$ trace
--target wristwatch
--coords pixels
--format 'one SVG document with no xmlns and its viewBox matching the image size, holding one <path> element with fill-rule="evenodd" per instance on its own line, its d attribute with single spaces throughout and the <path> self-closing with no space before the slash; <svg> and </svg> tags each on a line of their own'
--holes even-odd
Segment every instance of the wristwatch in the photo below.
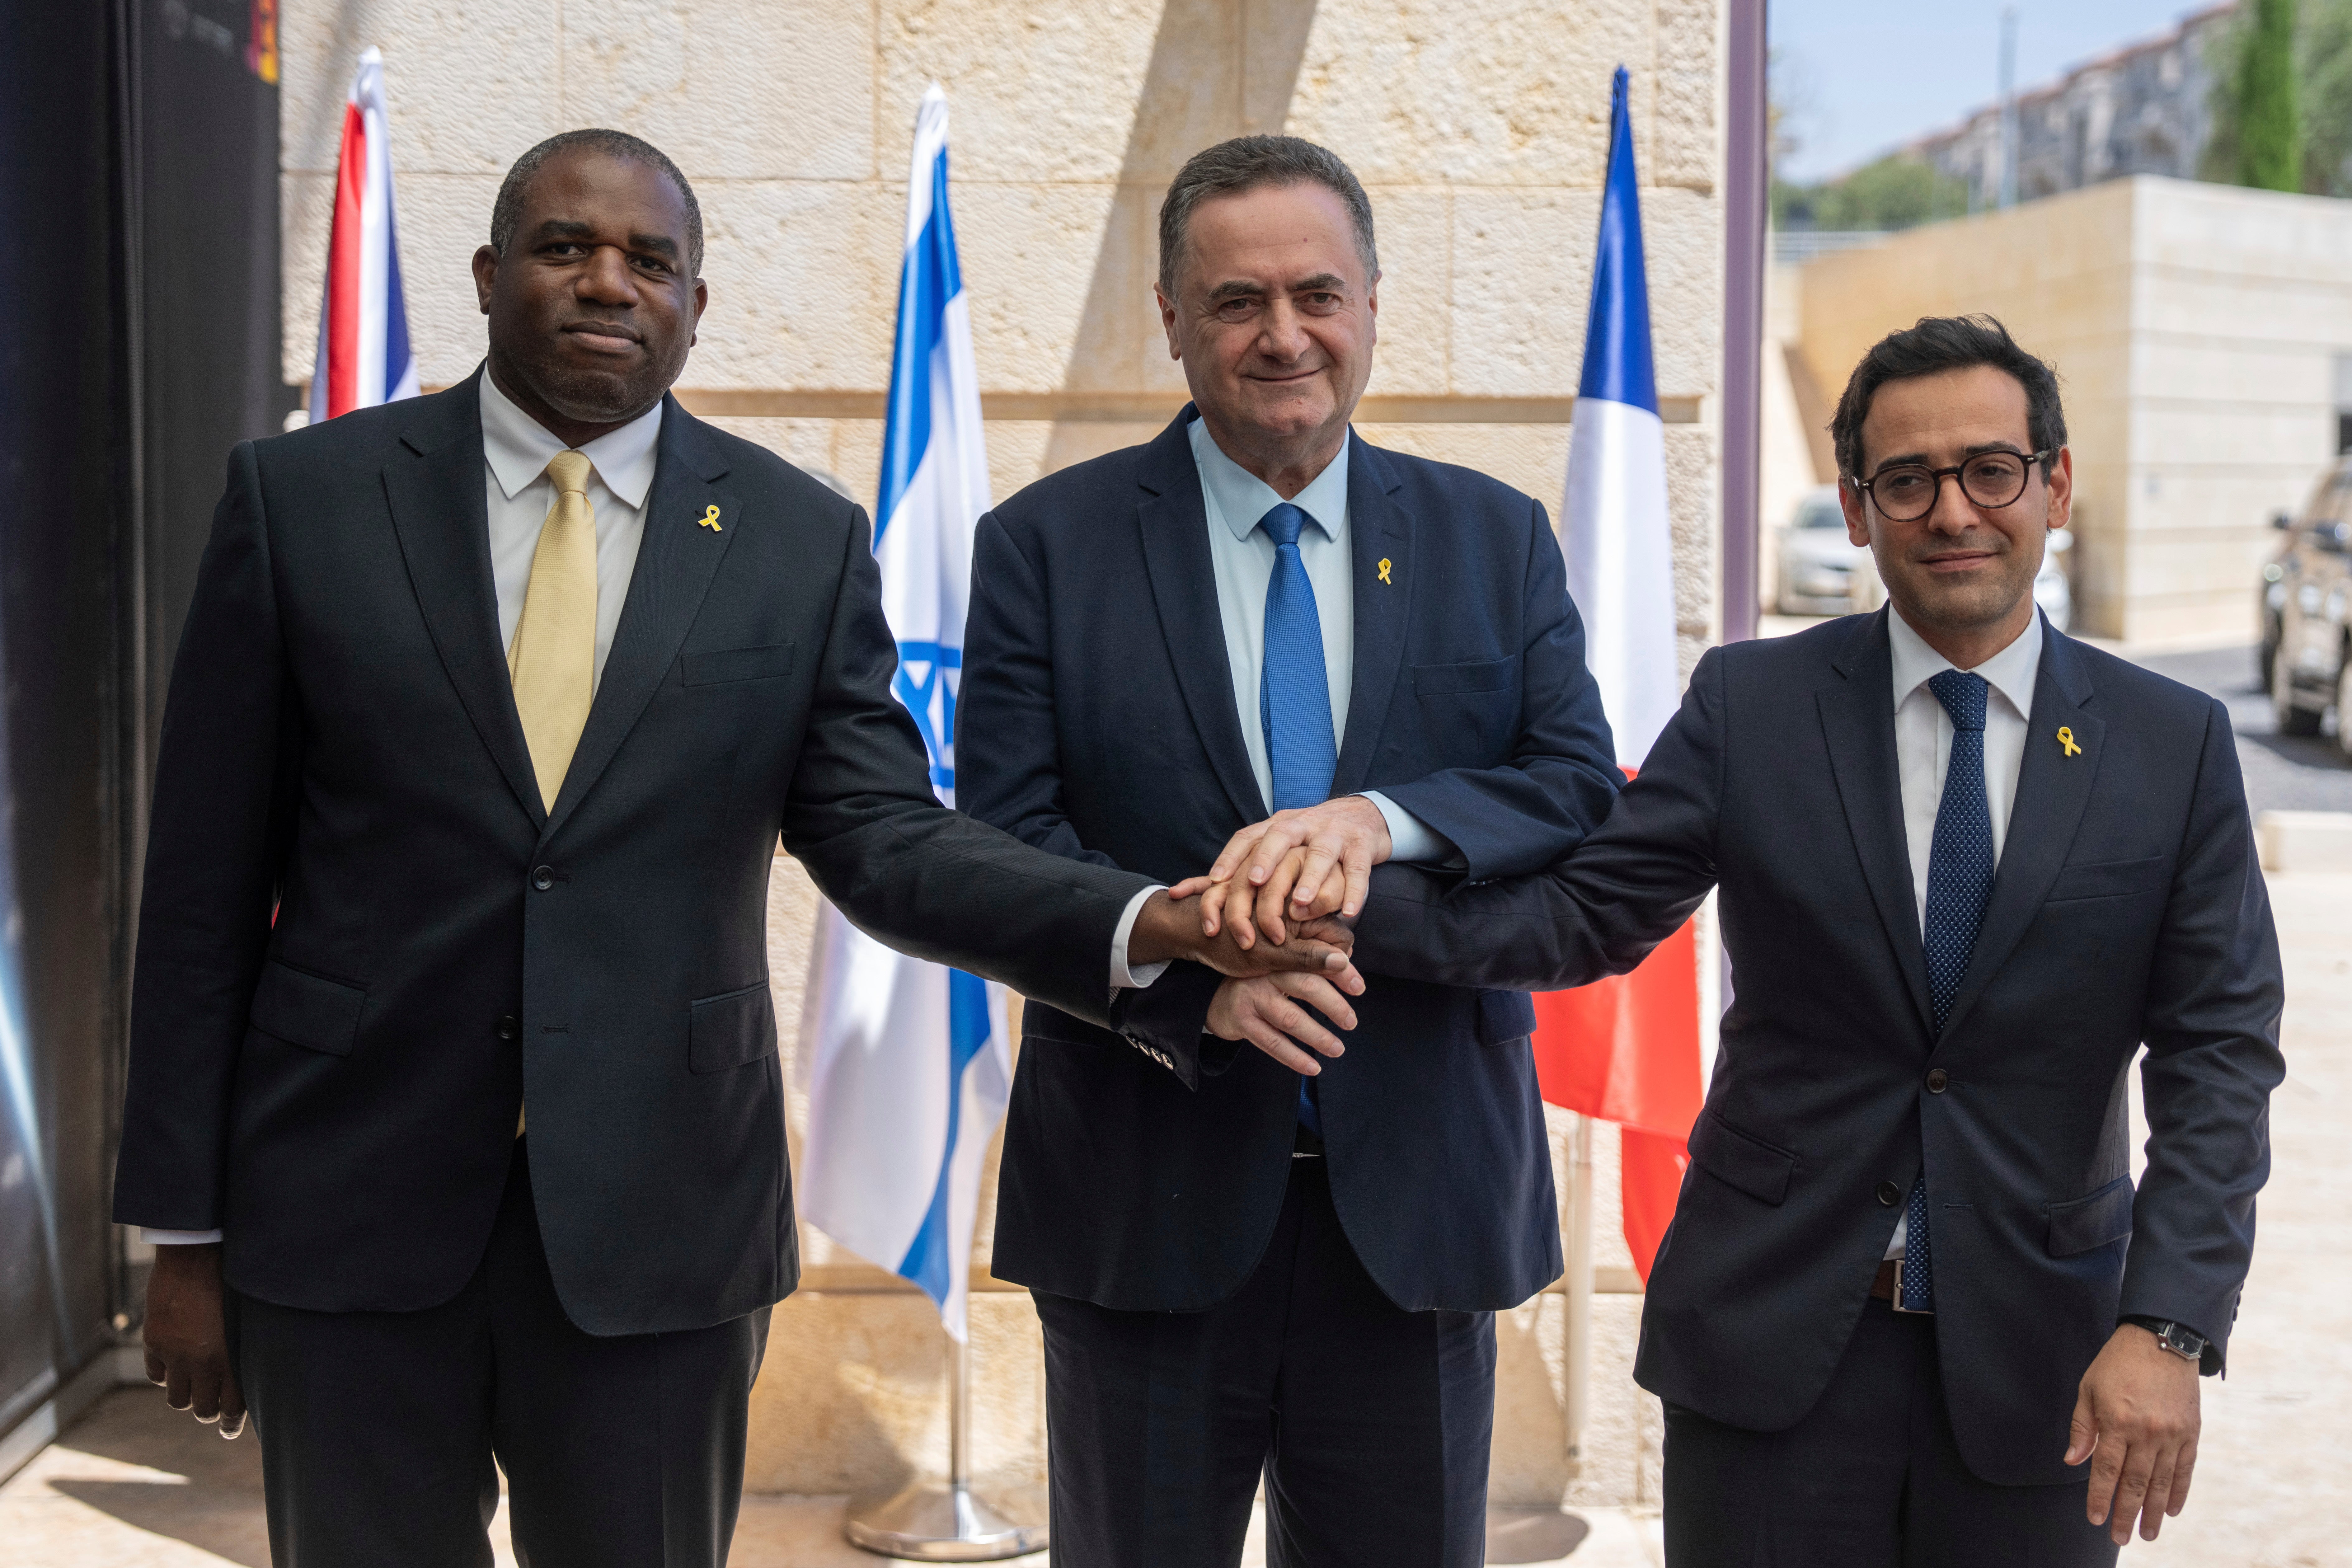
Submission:
<svg viewBox="0 0 2352 1568">
<path fill-rule="evenodd" d="M 2208 1342 L 2204 1337 L 2177 1322 L 2150 1316 L 2132 1316 L 2125 1320 L 2147 1330 L 2153 1334 L 2163 1348 L 2195 1363 L 2200 1363 Z"/>
</svg>

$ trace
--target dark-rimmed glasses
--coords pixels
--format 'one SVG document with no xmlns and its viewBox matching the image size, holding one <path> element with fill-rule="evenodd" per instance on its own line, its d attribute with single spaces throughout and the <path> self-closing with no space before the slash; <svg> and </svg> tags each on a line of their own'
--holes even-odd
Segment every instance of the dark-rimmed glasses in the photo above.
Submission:
<svg viewBox="0 0 2352 1568">
<path fill-rule="evenodd" d="M 1955 478 L 1967 499 L 1982 510 L 2000 510 L 2014 503 L 2023 493 L 2032 467 L 2053 458 L 2054 448 L 2028 454 L 2000 451 L 1977 454 L 1959 466 L 1939 468 L 1922 464 L 1896 464 L 1883 468 L 1868 479 L 1854 479 L 1853 483 L 1890 521 L 1911 521 L 1925 518 L 1935 510 L 1945 478 Z"/>
</svg>

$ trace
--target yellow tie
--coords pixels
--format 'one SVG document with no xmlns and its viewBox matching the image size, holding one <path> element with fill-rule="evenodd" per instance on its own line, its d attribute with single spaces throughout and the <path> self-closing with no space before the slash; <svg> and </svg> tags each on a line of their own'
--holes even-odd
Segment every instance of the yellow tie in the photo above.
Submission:
<svg viewBox="0 0 2352 1568">
<path fill-rule="evenodd" d="M 568 449 L 552 458 L 546 469 L 558 493 L 542 526 L 509 661 L 514 695 L 544 807 L 551 811 L 587 719 L 593 693 L 597 605 L 596 542 L 593 510 L 585 489 L 593 465 L 583 453 Z"/>
</svg>

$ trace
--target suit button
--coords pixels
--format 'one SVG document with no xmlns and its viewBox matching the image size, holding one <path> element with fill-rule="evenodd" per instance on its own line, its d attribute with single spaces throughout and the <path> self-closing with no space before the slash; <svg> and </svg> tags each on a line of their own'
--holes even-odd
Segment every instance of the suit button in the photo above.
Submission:
<svg viewBox="0 0 2352 1568">
<path fill-rule="evenodd" d="M 1930 1070 L 1927 1076 L 1926 1085 L 1930 1093 L 1940 1094 L 1945 1092 L 1948 1085 L 1948 1075 L 1945 1069 L 1938 1068 Z"/>
<path fill-rule="evenodd" d="M 542 865 L 534 868 L 530 875 L 531 885 L 538 890 L 544 891 L 551 889 L 555 883 L 556 878 L 551 867 Z"/>
<path fill-rule="evenodd" d="M 501 1041 L 512 1041 L 518 1037 L 520 1031 L 519 1020 L 511 1016 L 503 1016 L 496 1022 L 496 1035 Z"/>
<path fill-rule="evenodd" d="M 1882 1205 L 1894 1206 L 1901 1200 L 1902 1191 L 1893 1181 L 1883 1181 L 1876 1189 L 1876 1195 Z"/>
</svg>

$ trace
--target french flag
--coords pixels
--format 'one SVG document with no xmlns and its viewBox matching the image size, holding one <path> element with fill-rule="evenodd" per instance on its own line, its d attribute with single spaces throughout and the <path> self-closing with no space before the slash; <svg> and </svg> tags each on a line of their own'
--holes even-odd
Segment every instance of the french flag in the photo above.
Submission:
<svg viewBox="0 0 2352 1568">
<path fill-rule="evenodd" d="M 1563 541 L 1570 589 L 1585 622 L 1589 666 L 1601 693 L 1623 769 L 1634 773 L 1680 703 L 1671 541 L 1672 537 L 1626 73 L 1621 66 L 1614 77 L 1610 147 L 1581 380 L 1574 409 L 1563 515 Z M 1695 935 L 1687 923 L 1632 973 L 1577 990 L 1538 995 L 1535 1051 L 1545 1100 L 1622 1127 L 1623 1230 L 1637 1268 L 1645 1280 L 1675 1204 L 1687 1158 L 1686 1140 L 1702 1100 L 1698 1057 L 1699 994 Z"/>
<path fill-rule="evenodd" d="M 352 410 L 418 395 L 418 373 L 411 347 L 398 256 L 381 52 L 372 47 L 362 53 L 346 104 L 336 180 L 325 289 L 310 393 L 310 417 L 315 423 Z"/>
<path fill-rule="evenodd" d="M 809 1125 L 802 1168 L 803 1213 L 836 1242 L 913 1282 L 933 1299 L 951 1336 L 965 1340 L 969 1266 L 985 1150 L 1009 1103 L 1012 1063 L 1003 991 L 974 976 L 902 956 L 857 931 L 829 905 L 821 910 L 803 1027 L 812 1048 Z M 954 727 L 974 530 L 992 505 L 970 322 L 949 203 L 947 98 L 935 83 L 919 105 L 910 171 L 900 292 L 875 541 L 884 605 L 900 657 L 893 689 L 923 734 L 940 800 L 954 805 Z"/>
</svg>

